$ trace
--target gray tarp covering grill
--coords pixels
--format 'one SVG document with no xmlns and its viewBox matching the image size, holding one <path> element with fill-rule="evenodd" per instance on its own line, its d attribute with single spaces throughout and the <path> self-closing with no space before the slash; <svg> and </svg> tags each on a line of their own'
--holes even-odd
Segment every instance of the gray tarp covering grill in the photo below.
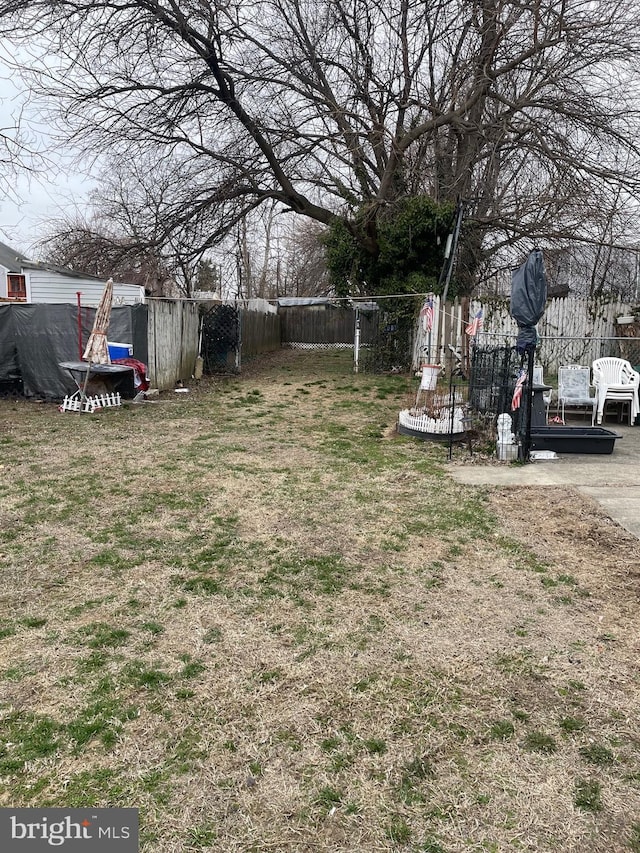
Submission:
<svg viewBox="0 0 640 853">
<path fill-rule="evenodd" d="M 25 396 L 57 401 L 77 389 L 68 373 L 59 366 L 59 362 L 79 360 L 78 307 L 68 304 L 24 304 L 20 305 L 0 304 L 0 385 L 21 380 Z M 125 341 L 133 344 L 135 358 L 146 364 L 148 359 L 147 342 L 147 307 L 143 305 L 113 307 L 109 327 L 110 340 Z M 80 314 L 82 333 L 82 345 L 86 344 L 93 325 L 95 309 L 82 307 Z"/>
<path fill-rule="evenodd" d="M 537 342 L 536 325 L 544 313 L 547 294 L 547 284 L 542 251 L 536 248 L 529 255 L 526 261 L 512 273 L 511 305 L 511 315 L 516 320 L 519 330 L 516 343 L 517 350 L 522 353 L 529 349 L 535 349 Z"/>
</svg>

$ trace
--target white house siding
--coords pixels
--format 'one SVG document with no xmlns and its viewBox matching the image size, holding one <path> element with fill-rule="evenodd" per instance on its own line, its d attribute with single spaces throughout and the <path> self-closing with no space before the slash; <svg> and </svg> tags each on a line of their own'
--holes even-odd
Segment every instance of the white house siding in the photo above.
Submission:
<svg viewBox="0 0 640 853">
<path fill-rule="evenodd" d="M 66 276 L 51 270 L 37 269 L 26 269 L 27 281 L 27 298 L 30 303 L 69 303 L 76 304 L 78 299 L 77 292 L 81 293 L 80 299 L 82 307 L 97 307 L 104 288 L 105 282 L 101 280 L 77 278 L 72 276 Z M 113 306 L 128 305 L 145 302 L 144 288 L 140 286 L 127 284 L 114 284 Z"/>
<path fill-rule="evenodd" d="M 0 264 L 0 299 L 7 299 L 7 273 L 10 271 L 5 267 Z"/>
<path fill-rule="evenodd" d="M 243 306 L 249 311 L 253 311 L 261 313 L 270 313 L 277 314 L 277 306 L 261 298 L 247 299 Z"/>
</svg>

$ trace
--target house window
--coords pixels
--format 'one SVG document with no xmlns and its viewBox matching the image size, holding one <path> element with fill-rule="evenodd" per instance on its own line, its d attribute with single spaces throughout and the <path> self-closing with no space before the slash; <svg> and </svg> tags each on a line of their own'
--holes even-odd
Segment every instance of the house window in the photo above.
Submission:
<svg viewBox="0 0 640 853">
<path fill-rule="evenodd" d="M 7 274 L 7 294 L 9 298 L 26 300 L 26 280 L 24 275 L 14 274 Z"/>
</svg>

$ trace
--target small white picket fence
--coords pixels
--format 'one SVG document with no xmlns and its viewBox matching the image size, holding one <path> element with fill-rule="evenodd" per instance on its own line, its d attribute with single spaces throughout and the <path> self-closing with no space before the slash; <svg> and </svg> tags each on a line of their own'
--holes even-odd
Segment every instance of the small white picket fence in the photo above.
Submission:
<svg viewBox="0 0 640 853">
<path fill-rule="evenodd" d="M 118 393 L 104 394 L 87 397 L 83 400 L 79 391 L 71 395 L 66 396 L 58 409 L 62 412 L 68 411 L 73 412 L 87 412 L 92 413 L 104 408 L 117 407 L 121 405 L 121 395 Z"/>
</svg>

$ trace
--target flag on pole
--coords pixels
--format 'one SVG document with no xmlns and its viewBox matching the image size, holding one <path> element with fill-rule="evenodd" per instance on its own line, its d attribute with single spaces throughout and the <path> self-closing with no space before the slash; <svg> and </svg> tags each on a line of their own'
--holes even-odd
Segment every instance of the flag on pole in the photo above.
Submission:
<svg viewBox="0 0 640 853">
<path fill-rule="evenodd" d="M 522 396 L 523 386 L 527 378 L 528 374 L 527 370 L 525 368 L 521 368 L 519 372 L 514 390 L 511 407 L 512 412 L 516 410 L 520 407 Z"/>
<path fill-rule="evenodd" d="M 465 331 L 470 337 L 474 337 L 482 327 L 483 321 L 483 311 L 481 308 L 474 317 L 466 327 Z"/>
<path fill-rule="evenodd" d="M 420 315 L 422 319 L 423 329 L 426 332 L 430 332 L 433 326 L 434 312 L 434 304 L 432 298 L 427 298 L 421 308 Z"/>
</svg>

